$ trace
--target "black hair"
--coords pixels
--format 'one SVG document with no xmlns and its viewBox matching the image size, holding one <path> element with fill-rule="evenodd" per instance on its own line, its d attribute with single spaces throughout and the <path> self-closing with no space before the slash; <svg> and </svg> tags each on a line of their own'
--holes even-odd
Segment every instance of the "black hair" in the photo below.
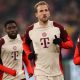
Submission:
<svg viewBox="0 0 80 80">
<path fill-rule="evenodd" d="M 11 23 L 15 23 L 17 25 L 16 21 L 14 20 L 8 20 L 7 22 L 6 20 L 4 27 L 6 28 L 7 25 Z"/>
</svg>

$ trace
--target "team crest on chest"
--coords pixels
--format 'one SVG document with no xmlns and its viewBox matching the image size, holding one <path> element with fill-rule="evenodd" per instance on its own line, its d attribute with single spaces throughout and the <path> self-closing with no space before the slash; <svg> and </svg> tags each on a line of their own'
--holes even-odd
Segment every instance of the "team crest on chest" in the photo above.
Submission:
<svg viewBox="0 0 80 80">
<path fill-rule="evenodd" d="M 15 46 L 13 46 L 13 50 L 17 50 L 17 47 Z"/>
<path fill-rule="evenodd" d="M 46 37 L 47 35 L 46 31 L 45 33 L 44 31 L 42 34 L 43 37 Z"/>
</svg>

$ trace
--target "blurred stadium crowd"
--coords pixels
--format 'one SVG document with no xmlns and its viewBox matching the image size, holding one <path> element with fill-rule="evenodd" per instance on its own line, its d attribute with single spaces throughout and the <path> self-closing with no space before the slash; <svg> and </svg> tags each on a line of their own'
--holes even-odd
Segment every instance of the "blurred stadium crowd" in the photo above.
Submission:
<svg viewBox="0 0 80 80">
<path fill-rule="evenodd" d="M 80 27 L 79 29 L 80 25 L 80 0 L 43 0 L 49 3 L 51 12 L 51 20 L 54 20 L 62 24 L 70 35 L 71 35 L 72 39 L 74 42 L 74 48 L 71 50 L 65 50 L 63 49 L 62 53 L 66 53 L 69 52 L 72 54 L 68 56 L 67 59 L 70 58 L 68 59 L 72 59 L 74 51 L 75 46 L 77 39 L 77 38 L 80 33 L 79 34 L 80 30 Z M 26 28 L 26 27 L 36 21 L 36 18 L 35 17 L 33 8 L 35 3 L 41 0 L 0 0 L 0 37 L 4 35 L 5 33 L 4 34 L 3 29 L 5 21 L 10 20 L 8 19 L 13 19 L 17 21 L 19 24 L 20 28 L 20 32 L 23 36 Z M 65 55 L 63 55 L 63 59 L 64 58 L 66 59 Z"/>
</svg>

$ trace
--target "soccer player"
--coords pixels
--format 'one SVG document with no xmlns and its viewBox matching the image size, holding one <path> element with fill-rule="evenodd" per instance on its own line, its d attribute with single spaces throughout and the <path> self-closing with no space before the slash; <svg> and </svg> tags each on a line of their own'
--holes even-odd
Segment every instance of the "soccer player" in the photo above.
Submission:
<svg viewBox="0 0 80 80">
<path fill-rule="evenodd" d="M 75 50 L 74 57 L 73 62 L 74 60 L 74 64 L 79 65 L 80 65 L 80 37 L 79 35 L 78 39 Z"/>
<path fill-rule="evenodd" d="M 18 32 L 18 25 L 14 20 L 10 20 L 5 23 L 5 28 L 4 26 L 5 31 L 7 34 L 1 38 L 0 39 L 0 80 L 2 79 L 3 80 L 26 80 L 24 73 L 24 70 L 21 68 L 23 68 L 22 64 L 23 65 L 22 63 L 24 62 L 28 71 L 29 75 L 30 78 L 33 74 L 33 70 L 31 66 L 30 61 L 29 62 L 27 54 L 28 53 L 29 55 L 30 51 L 28 47 L 26 52 L 28 52 L 26 54 L 23 50 L 23 46 L 22 43 L 23 45 L 22 38 Z"/>
<path fill-rule="evenodd" d="M 63 74 L 62 71 L 62 63 L 61 48 L 65 48 L 68 49 L 73 47 L 73 43 L 70 37 L 67 33 L 65 29 L 64 29 L 62 25 L 58 24 L 57 22 L 51 21 L 49 20 L 50 14 L 49 6 L 45 1 L 41 1 L 39 2 L 34 6 L 35 12 L 35 16 L 36 16 L 38 20 L 39 21 L 35 23 L 28 27 L 28 29 L 26 31 L 24 45 L 23 43 L 24 47 L 24 51 L 26 52 L 26 45 L 27 43 L 30 47 L 30 43 L 32 42 L 34 49 L 33 53 L 34 52 L 35 53 L 28 54 L 28 58 L 32 61 L 34 57 L 35 60 L 34 75 L 36 79 L 37 80 L 64 80 Z"/>
</svg>

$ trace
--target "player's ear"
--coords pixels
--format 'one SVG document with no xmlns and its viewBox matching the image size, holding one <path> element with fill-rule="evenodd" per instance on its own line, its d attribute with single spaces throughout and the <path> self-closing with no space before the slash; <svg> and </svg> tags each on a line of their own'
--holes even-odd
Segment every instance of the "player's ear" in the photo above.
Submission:
<svg viewBox="0 0 80 80">
<path fill-rule="evenodd" d="M 3 29 L 6 34 L 7 32 L 7 30 L 5 26 Z"/>
<path fill-rule="evenodd" d="M 36 17 L 38 17 L 37 12 L 35 14 Z"/>
</svg>

